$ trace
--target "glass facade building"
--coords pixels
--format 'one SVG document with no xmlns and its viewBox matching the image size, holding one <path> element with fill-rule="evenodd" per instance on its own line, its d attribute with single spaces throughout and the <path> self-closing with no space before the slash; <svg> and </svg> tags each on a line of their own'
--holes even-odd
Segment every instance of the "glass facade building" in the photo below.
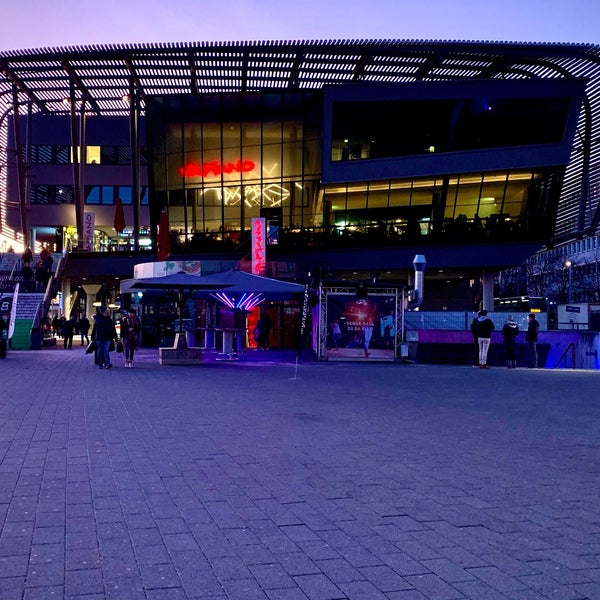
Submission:
<svg viewBox="0 0 600 600">
<path fill-rule="evenodd" d="M 216 241 L 234 247 L 248 239 L 251 217 L 267 216 L 279 250 L 351 245 L 431 244 L 443 242 L 544 240 L 551 236 L 564 172 L 581 103 L 583 81 L 566 82 L 502 82 L 492 81 L 366 86 L 338 86 L 319 92 L 220 93 L 199 97 L 165 96 L 151 99 L 146 106 L 147 139 L 150 155 L 151 216 L 155 222 L 166 207 L 177 251 L 201 250 Z"/>
</svg>

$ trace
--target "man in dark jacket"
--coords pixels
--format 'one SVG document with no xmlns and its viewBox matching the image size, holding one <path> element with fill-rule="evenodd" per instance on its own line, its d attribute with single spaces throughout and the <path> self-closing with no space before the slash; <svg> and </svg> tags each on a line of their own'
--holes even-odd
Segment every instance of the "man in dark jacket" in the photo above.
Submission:
<svg viewBox="0 0 600 600">
<path fill-rule="evenodd" d="M 511 315 L 509 315 L 502 329 L 502 333 L 508 366 L 508 368 L 516 368 L 516 358 L 515 354 L 516 342 L 516 337 L 519 332 L 518 324 L 514 321 Z"/>
<path fill-rule="evenodd" d="M 526 340 L 529 344 L 530 348 L 532 363 L 532 368 L 538 368 L 538 363 L 537 342 L 538 338 L 539 324 L 534 313 L 530 313 L 528 316 L 528 328 L 525 336 Z"/>
<path fill-rule="evenodd" d="M 89 344 L 89 339 L 88 334 L 90 326 L 90 322 L 86 315 L 82 314 L 79 320 L 77 325 L 81 336 L 81 346 Z"/>
<path fill-rule="evenodd" d="M 64 349 L 72 349 L 73 338 L 76 324 L 76 320 L 74 316 L 72 316 L 67 320 L 65 321 L 63 329 L 63 341 Z"/>
<path fill-rule="evenodd" d="M 495 328 L 493 323 L 487 315 L 487 310 L 481 310 L 477 319 L 477 335 L 479 347 L 479 364 L 480 368 L 487 368 L 487 356 L 491 340 L 491 333 Z"/>
<path fill-rule="evenodd" d="M 117 341 L 118 337 L 113 319 L 109 316 L 107 306 L 101 306 L 98 311 L 98 314 L 94 316 L 95 323 L 91 338 L 96 340 L 97 348 L 98 365 L 100 369 L 109 369 L 113 366 L 110 360 L 110 345 L 112 340 Z"/>
</svg>

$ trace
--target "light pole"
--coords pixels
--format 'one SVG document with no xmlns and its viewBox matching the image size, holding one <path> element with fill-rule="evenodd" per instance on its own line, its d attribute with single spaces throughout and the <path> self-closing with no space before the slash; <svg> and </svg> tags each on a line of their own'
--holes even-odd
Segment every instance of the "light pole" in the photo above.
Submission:
<svg viewBox="0 0 600 600">
<path fill-rule="evenodd" d="M 571 304 L 571 299 L 572 277 L 572 263 L 570 260 L 566 260 L 564 264 L 564 265 L 568 270 L 567 296 L 567 302 Z"/>
</svg>

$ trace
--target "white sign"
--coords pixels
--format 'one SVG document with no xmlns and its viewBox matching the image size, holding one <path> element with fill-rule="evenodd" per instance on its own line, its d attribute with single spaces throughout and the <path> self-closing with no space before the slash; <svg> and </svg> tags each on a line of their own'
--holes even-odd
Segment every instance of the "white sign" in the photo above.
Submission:
<svg viewBox="0 0 600 600">
<path fill-rule="evenodd" d="M 94 235 L 95 217 L 95 213 L 91 212 L 84 212 L 84 222 L 83 245 L 83 249 L 86 251 L 92 251 L 94 248 Z"/>
</svg>

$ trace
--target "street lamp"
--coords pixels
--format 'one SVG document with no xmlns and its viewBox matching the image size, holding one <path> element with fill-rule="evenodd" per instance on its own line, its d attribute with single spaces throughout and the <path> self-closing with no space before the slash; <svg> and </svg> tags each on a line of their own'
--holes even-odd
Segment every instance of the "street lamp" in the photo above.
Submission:
<svg viewBox="0 0 600 600">
<path fill-rule="evenodd" d="M 567 298 L 567 302 L 571 304 L 571 299 L 572 277 L 572 263 L 570 260 L 566 260 L 564 264 L 564 265 L 568 270 L 568 277 Z"/>
</svg>

